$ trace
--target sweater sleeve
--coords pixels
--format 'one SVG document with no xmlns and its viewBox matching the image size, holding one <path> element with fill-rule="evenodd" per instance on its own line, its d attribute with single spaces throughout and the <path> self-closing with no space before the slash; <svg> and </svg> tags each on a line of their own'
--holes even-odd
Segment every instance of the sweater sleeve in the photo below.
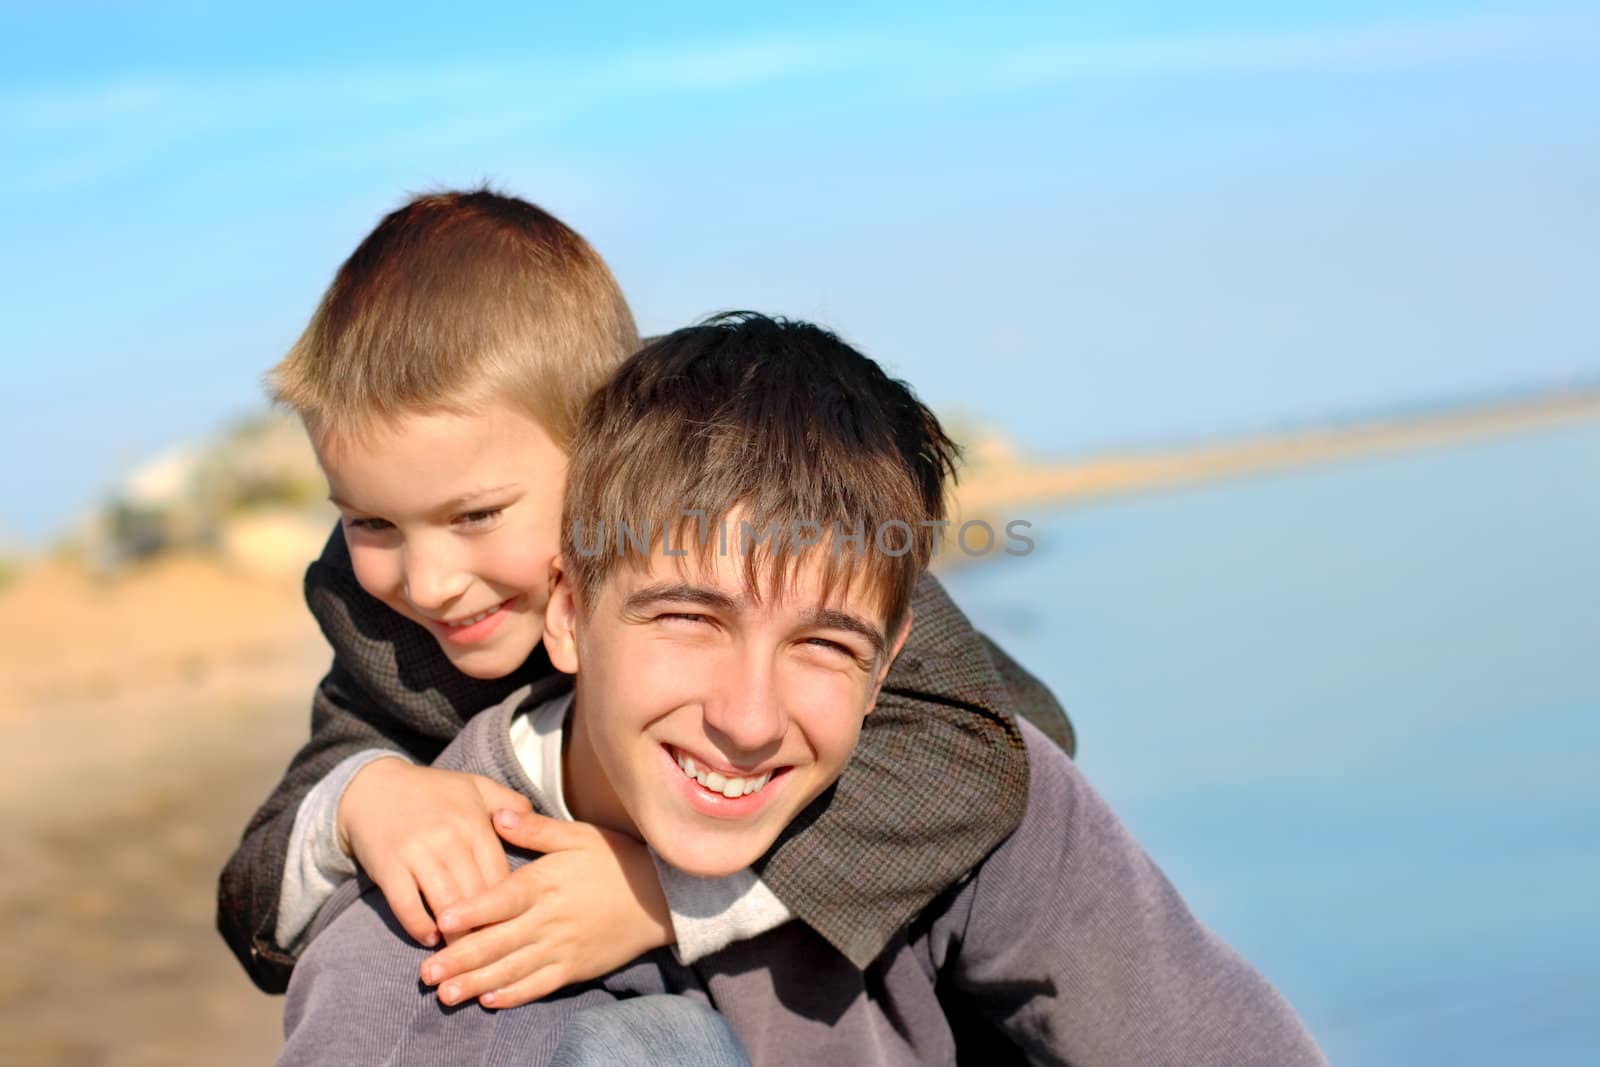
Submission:
<svg viewBox="0 0 1600 1067">
<path fill-rule="evenodd" d="M 1167 879 L 1066 756 L 1030 727 L 1025 729 L 1031 768 L 1028 809 L 1020 828 L 978 868 L 945 918 L 955 928 L 943 980 L 1035 1062 L 1078 1065 L 1164 1065 L 1293 1067 L 1326 1063 L 1316 1045 L 1284 998 L 1240 956 L 1196 920 Z"/>
<path fill-rule="evenodd" d="M 364 694 L 337 662 L 319 685 L 313 700 L 310 738 L 293 758 L 286 773 L 250 821 L 239 844 L 223 871 L 218 885 L 217 928 L 255 983 L 266 992 L 283 992 L 297 953 L 277 939 L 279 905 L 295 818 L 307 794 L 343 761 L 364 751 L 382 749 L 419 757 L 398 730 L 387 732 L 376 722 L 375 703 Z"/>
<path fill-rule="evenodd" d="M 301 948 L 316 913 L 340 885 L 357 875 L 356 861 L 341 848 L 336 822 L 341 798 L 358 772 L 377 759 L 406 757 L 389 749 L 368 749 L 346 758 L 312 789 L 299 806 L 290 835 L 274 937 L 276 943 L 294 952 Z"/>
</svg>

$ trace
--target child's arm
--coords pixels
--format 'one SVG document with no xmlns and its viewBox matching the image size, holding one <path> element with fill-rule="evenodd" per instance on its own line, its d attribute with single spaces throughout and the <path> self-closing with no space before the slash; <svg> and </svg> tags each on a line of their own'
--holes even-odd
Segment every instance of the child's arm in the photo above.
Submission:
<svg viewBox="0 0 1600 1067">
<path fill-rule="evenodd" d="M 1077 739 L 1074 728 L 1064 709 L 1046 687 L 987 635 L 979 633 L 979 637 L 1001 681 L 1006 710 L 1015 718 L 1029 721 L 1070 757 L 1076 757 Z"/>
<path fill-rule="evenodd" d="M 398 922 L 415 941 L 430 946 L 437 943 L 433 918 L 457 903 L 477 902 L 467 921 L 440 924 L 451 942 L 486 922 L 496 926 L 473 935 L 450 960 L 475 960 L 474 966 L 497 965 L 493 970 L 467 980 L 492 983 L 450 1000 L 464 999 L 526 978 L 518 1004 L 576 981 L 597 977 L 674 938 L 670 916 L 650 856 L 637 842 L 592 828 L 531 815 L 527 798 L 482 775 L 415 765 L 371 748 L 349 757 L 306 793 L 294 816 L 286 850 L 287 870 L 270 932 L 259 935 L 290 970 L 318 908 L 360 865 L 384 895 Z M 547 853 L 507 881 L 505 852 L 488 819 L 495 809 L 515 820 L 506 838 L 514 845 Z M 233 868 L 249 869 L 237 854 L 223 880 L 226 893 Z M 265 974 L 259 948 L 252 961 Z M 343 769 L 356 763 L 353 776 Z"/>
<path fill-rule="evenodd" d="M 316 818 L 319 831 L 308 835 L 302 851 L 348 857 L 350 876 L 357 862 L 384 894 L 401 927 L 416 941 L 430 947 L 439 942 L 433 916 L 460 900 L 472 898 L 506 878 L 508 871 L 505 855 L 488 822 L 493 810 L 531 811 L 528 799 L 483 776 L 416 766 L 402 759 L 379 758 L 363 766 L 333 800 L 331 818 Z M 284 923 L 290 889 L 287 882 L 278 925 L 278 940 L 284 944 L 298 937 Z M 296 819 L 297 835 L 307 812 Z"/>
<path fill-rule="evenodd" d="M 422 764 L 431 763 L 473 714 L 500 703 L 508 694 L 555 674 L 538 653 L 513 676 L 495 681 L 474 680 L 453 669 L 428 634 L 366 595 L 355 579 L 341 532 L 336 529 L 305 581 L 307 602 L 336 653 L 334 667 L 319 686 L 313 703 L 312 736 L 250 824 L 220 879 L 217 922 L 222 934 L 256 984 L 270 993 L 284 990 L 301 947 L 298 940 L 327 894 L 355 869 L 336 829 L 337 813 L 347 798 L 360 807 L 385 812 L 384 794 L 373 788 L 370 805 L 359 795 L 386 779 L 407 778 L 426 783 L 428 768 L 384 760 L 341 782 L 329 776 L 385 751 Z M 627 930 L 610 951 L 568 962 L 571 981 L 598 976 L 673 937 L 660 931 L 662 888 L 653 880 L 599 881 L 618 864 L 601 849 L 568 850 L 562 863 L 534 862 L 532 876 L 550 881 L 557 868 L 576 873 L 562 895 L 546 895 L 543 910 L 577 926 L 596 916 L 584 937 Z M 384 859 L 408 848 L 392 826 L 356 831 L 367 872 L 380 884 L 397 915 L 409 907 L 407 927 L 420 941 L 432 926 L 417 906 L 418 891 L 429 894 L 415 868 L 385 868 Z M 476 811 L 472 795 L 451 789 L 466 822 L 481 816 L 480 825 L 446 837 L 448 855 L 434 867 L 465 867 L 461 880 L 472 883 L 472 866 L 484 877 L 484 843 L 491 843 L 501 872 L 505 866 L 500 844 L 488 827 L 489 802 Z M 790 913 L 768 895 L 769 906 L 715 932 L 721 938 L 752 936 L 787 920 Z M 687 941 L 702 955 L 715 945 L 691 926 Z M 628 868 L 641 871 L 648 855 L 639 847 Z M 441 888 L 437 905 L 457 895 Z"/>
<path fill-rule="evenodd" d="M 371 704 L 349 673 L 337 662 L 321 682 L 313 699 L 312 736 L 292 760 L 285 775 L 248 823 L 239 845 L 222 872 L 219 884 L 217 921 L 220 932 L 256 984 L 270 993 L 284 990 L 296 954 L 276 939 L 279 903 L 291 835 L 296 816 L 306 795 L 344 760 L 367 750 L 384 749 L 404 753 L 406 740 L 417 748 L 421 739 L 404 737 L 395 739 L 355 709 L 359 703 Z"/>
<path fill-rule="evenodd" d="M 284 777 L 252 818 L 219 880 L 217 926 L 258 987 L 280 993 L 286 986 L 298 949 L 278 941 L 279 912 L 294 825 L 308 794 L 346 760 L 365 752 L 389 751 L 423 765 L 432 761 L 475 711 L 494 705 L 525 682 L 521 674 L 492 682 L 473 681 L 453 669 L 426 632 L 369 597 L 356 582 L 341 531 L 335 528 L 320 559 L 308 568 L 305 581 L 307 603 L 335 652 L 334 664 L 313 698 L 310 738 L 292 760 Z"/>
</svg>

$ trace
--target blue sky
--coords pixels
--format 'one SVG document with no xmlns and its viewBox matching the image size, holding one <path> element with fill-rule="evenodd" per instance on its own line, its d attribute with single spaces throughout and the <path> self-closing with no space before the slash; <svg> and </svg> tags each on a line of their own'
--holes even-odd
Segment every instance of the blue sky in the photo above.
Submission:
<svg viewBox="0 0 1600 1067">
<path fill-rule="evenodd" d="M 1600 107 L 1600 13 L 1575 7 L 1406 3 L 1044 6 L 977 15 L 918 4 L 816 6 L 781 16 L 748 5 L 570 9 L 152 5 L 137 14 L 104 3 L 0 8 L 0 274 L 8 323 L 0 398 L 0 448 L 20 460 L 0 470 L 0 539 L 39 540 L 62 528 L 135 464 L 260 407 L 259 376 L 293 340 L 336 266 L 378 217 L 413 191 L 487 180 L 546 206 L 585 233 L 614 266 L 646 331 L 660 331 L 721 308 L 748 307 L 822 319 L 905 376 L 935 405 L 1006 425 L 1027 447 L 1050 455 L 1201 437 L 1505 390 L 1600 378 Z"/>
</svg>

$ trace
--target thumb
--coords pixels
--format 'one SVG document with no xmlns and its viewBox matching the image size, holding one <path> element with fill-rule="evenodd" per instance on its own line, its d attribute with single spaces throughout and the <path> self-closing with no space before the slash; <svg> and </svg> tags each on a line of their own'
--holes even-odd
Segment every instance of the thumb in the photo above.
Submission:
<svg viewBox="0 0 1600 1067">
<path fill-rule="evenodd" d="M 495 813 L 494 824 L 496 831 L 506 843 L 531 851 L 545 853 L 580 847 L 584 842 L 583 825 L 559 820 L 531 811 L 522 812 L 507 810 L 500 810 Z"/>
<path fill-rule="evenodd" d="M 486 808 L 492 811 L 503 809 L 518 812 L 532 812 L 532 804 L 528 797 L 486 777 L 474 776 L 473 781 Z"/>
</svg>

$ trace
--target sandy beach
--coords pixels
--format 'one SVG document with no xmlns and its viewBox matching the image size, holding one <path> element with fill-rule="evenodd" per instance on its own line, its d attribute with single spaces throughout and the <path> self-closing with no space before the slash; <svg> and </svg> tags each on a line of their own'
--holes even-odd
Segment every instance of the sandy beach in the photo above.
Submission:
<svg viewBox="0 0 1600 1067">
<path fill-rule="evenodd" d="M 0 935 L 18 961 L 0 976 L 0 1063 L 96 1065 L 270 1064 L 279 1044 L 281 1000 L 257 992 L 212 929 L 216 875 L 254 806 L 263 798 L 307 729 L 308 696 L 326 661 L 325 645 L 299 602 L 298 581 L 234 575 L 211 559 L 164 560 L 107 585 L 92 583 L 72 566 L 36 566 L 0 593 Z"/>
</svg>

